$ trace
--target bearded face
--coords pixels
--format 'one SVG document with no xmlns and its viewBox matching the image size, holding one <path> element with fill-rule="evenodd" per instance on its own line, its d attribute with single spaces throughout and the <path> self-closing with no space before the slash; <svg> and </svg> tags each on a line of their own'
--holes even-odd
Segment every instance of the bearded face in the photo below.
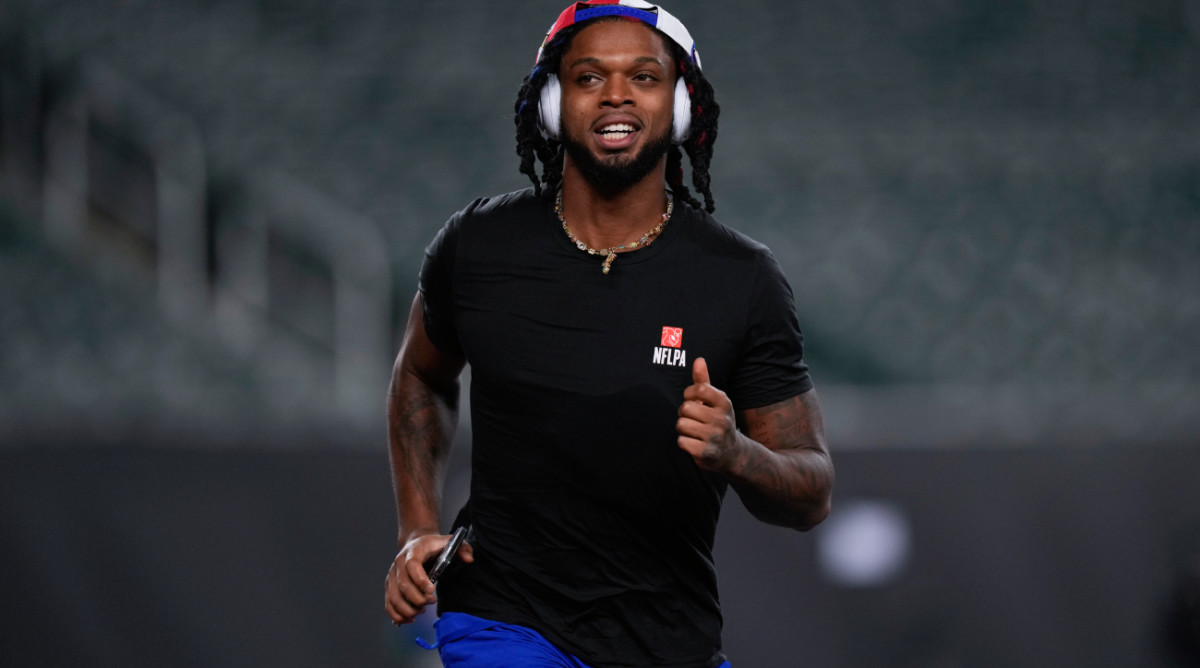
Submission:
<svg viewBox="0 0 1200 668">
<path fill-rule="evenodd" d="M 625 191 L 643 181 L 661 165 L 671 146 L 676 74 L 676 64 L 663 39 L 654 29 L 642 23 L 623 20 L 596 21 L 579 32 L 562 58 L 558 74 L 562 89 L 561 108 L 561 135 L 568 161 L 564 168 L 575 169 L 580 177 L 599 192 L 611 194 Z"/>
<path fill-rule="evenodd" d="M 562 141 L 567 154 L 585 179 L 599 192 L 611 194 L 623 191 L 637 184 L 647 177 L 665 156 L 671 145 L 671 129 L 667 128 L 661 135 L 652 139 L 633 155 L 622 153 L 598 156 L 579 139 L 565 131 Z"/>
</svg>

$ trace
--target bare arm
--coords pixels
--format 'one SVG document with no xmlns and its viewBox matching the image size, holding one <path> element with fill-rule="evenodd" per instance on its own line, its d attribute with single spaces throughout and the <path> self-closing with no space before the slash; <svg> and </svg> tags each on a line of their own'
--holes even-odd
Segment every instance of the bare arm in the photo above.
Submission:
<svg viewBox="0 0 1200 668">
<path fill-rule="evenodd" d="M 825 443 L 818 397 L 815 389 L 775 404 L 738 412 L 738 421 L 745 433 L 742 438 L 748 441 L 728 474 L 733 486 L 748 509 L 762 521 L 806 530 L 821 522 L 829 514 L 834 474 L 832 462 Z"/>
<path fill-rule="evenodd" d="M 448 537 L 440 535 L 439 520 L 442 482 L 457 420 L 460 375 L 465 360 L 440 351 L 425 334 L 420 294 L 413 301 L 402 345 L 395 363 L 387 400 L 389 452 L 399 525 L 398 542 L 399 550 L 385 580 L 385 608 L 396 624 L 410 622 L 434 599 L 434 589 L 425 572 L 424 563 L 445 545 Z M 460 553 L 465 561 L 470 561 L 470 550 L 465 546 Z"/>
<path fill-rule="evenodd" d="M 769 406 L 736 412 L 725 393 L 709 384 L 705 360 L 697 359 L 693 368 L 693 384 L 685 392 L 678 425 L 680 447 L 692 455 L 699 467 L 724 474 L 753 515 L 764 522 L 806 530 L 820 523 L 830 512 L 834 472 L 824 436 L 819 404 L 815 389 Z"/>
</svg>

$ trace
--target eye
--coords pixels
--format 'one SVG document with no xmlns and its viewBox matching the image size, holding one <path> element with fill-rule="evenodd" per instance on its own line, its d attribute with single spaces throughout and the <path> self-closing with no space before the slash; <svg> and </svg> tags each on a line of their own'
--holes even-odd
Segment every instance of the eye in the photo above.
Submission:
<svg viewBox="0 0 1200 668">
<path fill-rule="evenodd" d="M 639 81 L 650 82 L 658 81 L 658 77 L 653 74 L 649 72 L 640 72 L 633 77 L 635 81 Z"/>
<path fill-rule="evenodd" d="M 590 73 L 586 73 L 579 75 L 576 79 L 576 83 L 581 85 L 585 85 L 597 82 L 599 81 L 599 77 L 594 74 Z"/>
</svg>

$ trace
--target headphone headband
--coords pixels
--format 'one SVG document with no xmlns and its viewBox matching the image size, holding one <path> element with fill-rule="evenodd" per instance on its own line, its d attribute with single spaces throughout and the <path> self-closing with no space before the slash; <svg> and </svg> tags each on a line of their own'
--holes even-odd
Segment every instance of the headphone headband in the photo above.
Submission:
<svg viewBox="0 0 1200 668">
<path fill-rule="evenodd" d="M 641 21 L 659 30 L 682 48 L 696 67 L 701 68 L 700 58 L 691 35 L 680 21 L 660 6 L 653 5 L 643 0 L 593 0 L 589 2 L 576 2 L 565 9 L 548 31 L 537 53 L 535 64 L 540 61 L 543 49 L 562 29 L 580 22 L 605 16 L 622 16 Z"/>
</svg>

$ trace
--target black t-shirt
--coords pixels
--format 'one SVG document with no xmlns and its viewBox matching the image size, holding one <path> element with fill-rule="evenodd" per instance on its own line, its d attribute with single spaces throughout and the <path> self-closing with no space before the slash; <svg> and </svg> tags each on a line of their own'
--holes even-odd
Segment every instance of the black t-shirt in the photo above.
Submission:
<svg viewBox="0 0 1200 668">
<path fill-rule="evenodd" d="M 680 202 L 660 237 L 647 247 L 618 255 L 608 276 L 601 272 L 601 258 L 581 251 L 569 242 L 549 203 L 527 190 L 478 200 L 452 217 L 427 249 L 420 281 L 427 335 L 442 351 L 464 355 L 471 367 L 472 475 L 468 516 L 474 527 L 475 564 L 453 568 L 439 583 L 440 612 L 456 611 L 536 629 L 552 642 L 595 667 L 666 666 L 708 668 L 721 663 L 721 619 L 712 550 L 716 525 L 727 483 L 720 476 L 702 471 L 677 444 L 675 422 L 695 357 L 706 358 L 712 384 L 729 395 L 736 409 L 761 407 L 810 390 L 791 290 L 768 249 Z"/>
</svg>

